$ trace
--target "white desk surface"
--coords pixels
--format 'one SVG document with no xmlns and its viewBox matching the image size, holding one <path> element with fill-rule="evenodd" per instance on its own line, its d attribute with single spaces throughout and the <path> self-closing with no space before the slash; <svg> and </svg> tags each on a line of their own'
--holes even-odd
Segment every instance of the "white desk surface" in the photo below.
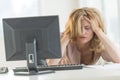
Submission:
<svg viewBox="0 0 120 80">
<path fill-rule="evenodd" d="M 115 67 L 117 66 L 110 66 L 112 67 L 106 66 L 109 68 L 103 68 L 99 66 L 95 66 L 95 67 L 93 66 L 88 68 L 84 68 L 79 70 L 73 70 L 59 71 L 54 72 L 56 73 L 44 74 L 40 75 L 24 76 L 15 76 L 12 70 L 9 70 L 9 73 L 5 74 L 0 74 L 0 80 L 120 80 L 120 63 L 119 66 Z"/>
</svg>

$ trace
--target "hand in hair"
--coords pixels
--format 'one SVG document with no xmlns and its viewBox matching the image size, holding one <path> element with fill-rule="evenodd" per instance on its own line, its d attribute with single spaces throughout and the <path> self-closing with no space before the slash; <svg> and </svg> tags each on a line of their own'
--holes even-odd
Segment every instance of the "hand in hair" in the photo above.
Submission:
<svg viewBox="0 0 120 80">
<path fill-rule="evenodd" d="M 89 21 L 91 22 L 91 25 L 92 29 L 95 33 L 99 31 L 102 31 L 101 28 L 100 28 L 98 23 L 97 20 L 92 21 L 94 20 Z"/>
</svg>

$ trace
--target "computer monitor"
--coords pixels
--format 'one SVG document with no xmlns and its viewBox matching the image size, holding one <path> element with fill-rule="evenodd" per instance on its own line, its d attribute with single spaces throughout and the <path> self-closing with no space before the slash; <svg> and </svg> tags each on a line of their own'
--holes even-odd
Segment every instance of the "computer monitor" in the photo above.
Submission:
<svg viewBox="0 0 120 80">
<path fill-rule="evenodd" d="M 29 69 L 29 71 L 32 70 L 37 70 L 37 66 L 40 65 L 46 65 L 45 60 L 47 59 L 60 58 L 61 56 L 60 36 L 59 25 L 59 21 L 58 16 L 38 16 L 34 17 L 30 17 L 14 18 L 4 18 L 3 21 L 3 26 L 4 36 L 5 46 L 6 60 L 8 61 L 12 61 L 27 60 L 27 65 Z M 36 73 L 35 71 L 35 75 Z"/>
</svg>

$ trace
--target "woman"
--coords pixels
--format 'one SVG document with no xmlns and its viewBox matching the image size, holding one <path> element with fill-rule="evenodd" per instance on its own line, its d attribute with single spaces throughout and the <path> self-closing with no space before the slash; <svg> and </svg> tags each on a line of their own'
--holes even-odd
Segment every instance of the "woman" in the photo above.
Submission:
<svg viewBox="0 0 120 80">
<path fill-rule="evenodd" d="M 66 28 L 63 34 L 62 33 L 61 41 L 62 53 L 62 57 L 61 59 L 57 59 L 49 60 L 48 64 L 50 65 L 63 64 L 84 64 L 89 65 L 96 64 L 99 60 L 101 56 L 105 61 L 111 62 L 120 63 L 120 53 L 117 49 L 115 45 L 110 41 L 106 35 L 105 30 L 104 22 L 103 22 L 102 18 L 97 10 L 93 8 L 89 8 L 85 7 L 85 8 L 76 9 L 76 10 L 72 12 L 72 13 L 69 17 L 66 27 Z"/>
</svg>

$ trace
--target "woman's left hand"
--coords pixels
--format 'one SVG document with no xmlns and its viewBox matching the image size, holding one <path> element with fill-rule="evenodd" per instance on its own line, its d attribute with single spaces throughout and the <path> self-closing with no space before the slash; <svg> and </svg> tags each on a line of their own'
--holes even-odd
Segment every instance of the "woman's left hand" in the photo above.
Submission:
<svg viewBox="0 0 120 80">
<path fill-rule="evenodd" d="M 92 21 L 94 20 L 92 20 L 90 21 L 92 29 L 95 33 L 99 31 L 101 31 L 101 30 L 97 21 L 97 20 Z"/>
<path fill-rule="evenodd" d="M 92 30 L 96 33 L 97 32 L 101 30 L 100 28 L 97 20 L 91 20 L 93 19 L 89 20 L 88 18 L 84 17 L 84 18 L 90 22 Z"/>
</svg>

